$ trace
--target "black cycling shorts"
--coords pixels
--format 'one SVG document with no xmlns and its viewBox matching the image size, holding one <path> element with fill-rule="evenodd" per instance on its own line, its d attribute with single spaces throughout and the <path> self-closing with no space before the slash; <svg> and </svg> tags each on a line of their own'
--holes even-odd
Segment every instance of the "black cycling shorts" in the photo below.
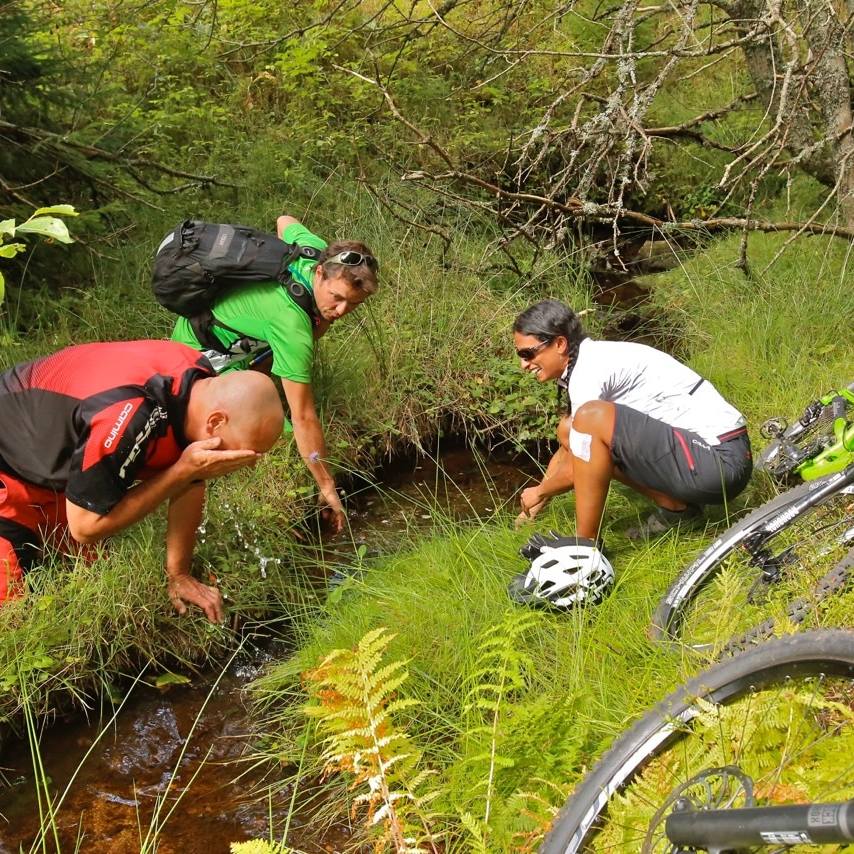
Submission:
<svg viewBox="0 0 854 854">
<path fill-rule="evenodd" d="M 738 428 L 720 437 L 720 444 L 710 445 L 696 433 L 674 427 L 624 405 L 615 404 L 616 418 L 610 455 L 615 464 L 630 480 L 690 504 L 721 504 L 739 494 L 747 484 L 752 472 L 752 454 L 746 428 Z"/>
</svg>

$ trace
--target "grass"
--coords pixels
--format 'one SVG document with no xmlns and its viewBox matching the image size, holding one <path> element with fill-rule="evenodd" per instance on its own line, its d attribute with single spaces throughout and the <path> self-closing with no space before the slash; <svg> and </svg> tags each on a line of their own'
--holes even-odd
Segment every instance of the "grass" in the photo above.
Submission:
<svg viewBox="0 0 854 854">
<path fill-rule="evenodd" d="M 507 693 L 493 737 L 484 742 L 481 732 L 472 733 L 472 714 L 466 703 L 479 678 L 489 682 L 483 651 L 485 640 L 497 626 L 511 623 L 520 614 L 507 599 L 506 587 L 513 573 L 525 568 L 516 551 L 531 532 L 511 532 L 509 516 L 458 527 L 368 568 L 349 581 L 337 604 L 329 604 L 324 619 L 298 627 L 298 651 L 291 660 L 275 668 L 255 686 L 266 713 L 264 729 L 278 746 L 273 755 L 281 763 L 295 762 L 314 728 L 301 714 L 305 691 L 301 676 L 333 649 L 352 649 L 368 631 L 387 626 L 395 635 L 388 658 L 407 660 L 410 678 L 399 694 L 419 704 L 398 716 L 401 727 L 423 751 L 425 765 L 438 771 L 441 796 L 433 805 L 443 814 L 441 826 L 459 845 L 460 813 L 484 814 L 488 800 L 482 785 L 490 768 L 485 753 L 492 749 L 500 759 L 494 777 L 489 850 L 509 850 L 513 834 L 527 829 L 517 803 L 528 791 L 543 792 L 542 778 L 554 784 L 554 806 L 563 798 L 568 786 L 635 713 L 659 698 L 665 687 L 677 684 L 690 670 L 691 662 L 682 663 L 649 646 L 646 636 L 649 615 L 690 542 L 671 537 L 653 547 L 631 547 L 614 530 L 606 534 L 619 575 L 616 591 L 600 607 L 563 616 L 537 613 L 534 624 L 519 639 L 518 652 L 526 654 L 521 687 Z M 552 511 L 539 528 L 572 529 L 566 507 Z M 615 494 L 611 509 L 618 516 L 631 511 L 625 496 Z M 309 779 L 319 774 L 320 766 L 307 764 L 302 774 Z"/>
<path fill-rule="evenodd" d="M 615 592 L 599 607 L 562 616 L 540 613 L 516 646 L 520 683 L 503 695 L 487 739 L 465 702 L 479 682 L 499 696 L 482 653 L 490 633 L 502 625 L 511 637 L 514 611 L 504 591 L 513 573 L 525 568 L 516 551 L 528 534 L 510 531 L 511 507 L 503 515 L 462 526 L 439 523 L 439 533 L 389 558 L 371 563 L 332 597 L 321 620 L 298 624 L 296 653 L 255 685 L 274 759 L 286 765 L 301 757 L 303 785 L 321 773 L 320 749 L 313 721 L 302 714 L 308 696 L 301 677 L 334 649 L 353 649 L 368 632 L 384 626 L 394 633 L 387 660 L 406 660 L 409 678 L 398 694 L 418 705 L 398 712 L 393 721 L 423 754 L 425 765 L 436 772 L 433 829 L 442 835 L 447 850 L 530 850 L 575 782 L 625 725 L 703 665 L 701 658 L 677 658 L 648 644 L 645 631 L 655 604 L 677 572 L 708 542 L 708 535 L 671 536 L 639 548 L 622 538 L 629 521 L 644 513 L 644 503 L 618 487 L 610 495 L 605 535 L 618 576 Z M 759 444 L 758 425 L 767 414 L 796 414 L 809 398 L 851 378 L 846 346 L 853 309 L 848 251 L 841 242 L 820 239 L 798 242 L 778 261 L 774 259 L 785 237 L 757 236 L 750 239 L 750 256 L 755 270 L 773 261 L 767 272 L 748 278 L 735 267 L 739 239 L 722 240 L 654 281 L 653 301 L 680 319 L 690 362 L 748 415 L 752 436 Z M 854 593 L 834 599 L 809 625 L 846 626 L 854 625 Z M 571 502 L 557 501 L 535 528 L 572 530 Z M 324 802 L 327 810 L 345 810 L 348 802 L 340 788 Z M 758 478 L 745 497 L 756 504 L 766 493 Z"/>
<path fill-rule="evenodd" d="M 748 256 L 752 271 L 749 276 L 737 267 L 739 237 L 718 241 L 682 264 L 682 268 L 652 278 L 653 300 L 680 320 L 691 364 L 708 378 L 747 415 L 754 439 L 761 420 L 775 414 L 795 414 L 804 403 L 838 384 L 850 382 L 850 319 L 854 313 L 854 290 L 851 286 L 854 258 L 844 240 L 817 237 L 800 240 L 788 247 L 777 261 L 776 256 L 788 237 L 755 233 L 748 241 Z M 797 187 L 807 202 L 813 190 L 809 185 Z M 797 218 L 797 208 L 789 214 Z"/>
<path fill-rule="evenodd" d="M 294 637 L 296 653 L 259 683 L 271 755 L 281 762 L 301 764 L 303 786 L 320 771 L 319 750 L 299 709 L 306 698 L 299 676 L 335 648 L 351 648 L 367 631 L 384 625 L 396 633 L 389 655 L 409 660 L 406 695 L 419 701 L 400 721 L 442 783 L 436 806 L 453 848 L 482 836 L 490 850 L 507 850 L 535 833 L 585 769 L 625 724 L 699 666 L 694 660 L 677 661 L 649 646 L 644 633 L 653 607 L 677 569 L 706 542 L 702 537 L 669 537 L 649 547 L 630 546 L 621 533 L 647 509 L 619 488 L 611 494 L 606 535 L 619 578 L 614 594 L 597 609 L 561 617 L 541 613 L 521 637 L 518 666 L 523 686 L 505 693 L 488 737 L 471 733 L 472 715 L 465 702 L 476 685 L 488 632 L 515 620 L 504 590 L 512 574 L 525 568 L 515 552 L 528 534 L 510 531 L 513 509 L 460 526 L 427 504 L 437 532 L 426 539 L 413 529 L 410 547 L 378 561 L 366 560 L 353 542 L 353 562 L 365 567 L 327 599 L 311 580 L 313 559 L 289 535 L 309 509 L 310 482 L 290 443 L 283 443 L 251 474 L 238 474 L 213 486 L 197 567 L 216 576 L 240 620 L 278 613 L 278 627 Z M 356 234 L 371 244 L 383 262 L 381 293 L 324 339 L 317 367 L 317 386 L 333 455 L 343 472 L 358 471 L 393 448 L 424 445 L 444 431 L 517 440 L 548 435 L 553 428 L 552 392 L 521 378 L 510 350 L 509 326 L 516 311 L 546 294 L 589 308 L 584 278 L 562 255 L 522 261 L 530 275 L 524 286 L 486 255 L 492 233 L 481 223 L 447 212 L 455 242 L 446 253 L 437 239 L 398 226 L 353 186 L 343 185 L 291 209 L 324 235 Z M 716 242 L 653 281 L 653 305 L 675 320 L 690 362 L 748 415 L 753 438 L 765 415 L 795 412 L 805 400 L 850 377 L 846 346 L 853 311 L 849 259 L 844 244 L 815 237 L 799 241 L 768 268 L 785 238 L 757 235 L 750 238 L 751 278 L 736 269 L 737 237 Z M 132 528 L 94 562 L 51 560 L 33 574 L 28 599 L 0 608 L 0 719 L 21 721 L 24 685 L 34 720 L 74 703 L 95 712 L 146 663 L 154 670 L 196 666 L 226 656 L 236 642 L 232 631 L 211 628 L 198 614 L 180 620 L 170 612 L 163 576 L 163 518 L 158 516 Z M 31 297 L 0 360 L 2 366 L 76 341 L 168 334 L 171 319 L 148 297 L 146 266 L 159 237 L 181 216 L 141 220 L 132 239 L 110 249 L 119 261 L 93 263 L 94 285 Z M 199 203 L 198 216 L 264 223 L 278 212 L 267 200 L 235 211 L 232 200 L 211 198 Z M 558 501 L 536 527 L 572 530 L 571 501 Z M 832 625 L 850 625 L 854 608 L 850 595 L 831 604 L 822 619 Z M 598 310 L 587 316 L 594 331 L 608 321 Z M 763 490 L 756 484 L 747 497 L 756 502 Z"/>
<path fill-rule="evenodd" d="M 675 571 L 708 541 L 708 536 L 671 536 L 639 548 L 621 538 L 622 521 L 605 531 L 619 579 L 611 596 L 597 607 L 564 615 L 521 611 L 510 604 L 505 591 L 512 574 L 525 568 L 516 551 L 529 533 L 511 531 L 509 516 L 454 526 L 393 556 L 366 565 L 344 585 L 343 594 L 331 597 L 321 619 L 297 625 L 297 650 L 290 659 L 274 667 L 254 685 L 270 760 L 301 770 L 282 779 L 311 790 L 324 765 L 314 716 L 303 715 L 310 696 L 307 675 L 333 650 L 353 650 L 368 633 L 384 627 L 394 634 L 386 658 L 376 664 L 378 674 L 387 662 L 404 661 L 410 677 L 395 692 L 396 701 L 416 703 L 392 715 L 393 725 L 422 756 L 421 765 L 433 772 L 432 829 L 450 852 L 480 850 L 465 816 L 479 816 L 476 826 L 487 851 L 527 850 L 521 840 L 537 840 L 575 783 L 627 724 L 702 667 L 704 659 L 652 647 L 645 635 L 652 611 Z M 357 793 L 342 790 L 347 775 L 337 776 L 334 793 L 321 798 L 316 821 L 332 825 L 343 818 Z M 854 592 L 833 600 L 810 625 L 847 626 L 854 620 Z M 538 528 L 572 529 L 568 506 L 553 508 Z M 637 503 L 622 492 L 613 494 L 609 510 L 616 520 L 631 514 Z M 496 635 L 511 639 L 504 658 L 484 653 Z M 508 689 L 498 675 L 514 666 L 519 676 Z M 486 697 L 492 701 L 472 710 L 473 698 Z M 527 616 L 531 620 L 519 635 L 513 627 Z M 354 849 L 364 843 L 357 834 Z"/>
</svg>

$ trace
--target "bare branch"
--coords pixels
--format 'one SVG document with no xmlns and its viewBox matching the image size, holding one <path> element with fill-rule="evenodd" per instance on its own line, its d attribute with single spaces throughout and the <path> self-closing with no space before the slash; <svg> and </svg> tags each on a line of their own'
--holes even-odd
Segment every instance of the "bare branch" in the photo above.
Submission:
<svg viewBox="0 0 854 854">
<path fill-rule="evenodd" d="M 357 180 L 382 207 L 389 211 L 394 218 L 403 223 L 412 227 L 438 236 L 443 241 L 443 251 L 447 252 L 451 243 L 451 238 L 446 230 L 434 225 L 417 222 L 416 220 L 402 216 L 396 208 L 408 208 L 399 200 L 390 200 L 385 196 L 377 191 L 364 176 L 360 176 Z M 411 208 L 408 213 L 412 214 Z"/>
<path fill-rule="evenodd" d="M 21 126 L 0 120 L 0 131 L 35 141 L 42 145 L 47 145 L 55 152 L 72 151 L 87 159 L 107 161 L 126 168 L 130 172 L 135 167 L 149 169 L 172 177 L 188 179 L 198 186 L 214 185 L 233 188 L 237 185 L 219 180 L 213 176 L 200 175 L 173 168 L 158 161 L 142 157 L 126 155 L 72 140 L 66 136 L 37 128 Z M 148 187 L 155 192 L 171 192 L 171 190 L 163 191 Z"/>
</svg>

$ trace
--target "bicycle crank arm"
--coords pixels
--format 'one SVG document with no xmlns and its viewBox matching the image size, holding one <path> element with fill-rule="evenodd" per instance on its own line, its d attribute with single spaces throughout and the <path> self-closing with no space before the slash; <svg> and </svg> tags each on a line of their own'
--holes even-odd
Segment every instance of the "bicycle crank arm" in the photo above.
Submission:
<svg viewBox="0 0 854 854">
<path fill-rule="evenodd" d="M 751 846 L 838 843 L 854 840 L 854 799 L 841 803 L 806 804 L 714 810 L 677 809 L 666 818 L 665 828 L 667 836 L 673 845 L 707 850 L 715 854 Z"/>
</svg>

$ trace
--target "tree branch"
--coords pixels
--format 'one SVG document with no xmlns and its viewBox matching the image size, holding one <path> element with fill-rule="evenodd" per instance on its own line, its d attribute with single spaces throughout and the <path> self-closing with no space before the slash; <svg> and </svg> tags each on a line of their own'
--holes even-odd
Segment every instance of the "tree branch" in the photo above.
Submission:
<svg viewBox="0 0 854 854">
<path fill-rule="evenodd" d="M 126 168 L 139 167 L 156 171 L 171 177 L 187 179 L 201 186 L 211 185 L 234 188 L 238 185 L 219 180 L 213 176 L 200 175 L 176 169 L 158 161 L 143 157 L 129 156 L 117 153 L 98 147 L 74 141 L 66 136 L 37 128 L 21 126 L 0 120 L 0 132 L 16 135 L 48 145 L 56 152 L 71 150 L 87 159 L 107 161 Z M 146 187 L 154 192 L 165 193 L 172 191 Z"/>
</svg>

